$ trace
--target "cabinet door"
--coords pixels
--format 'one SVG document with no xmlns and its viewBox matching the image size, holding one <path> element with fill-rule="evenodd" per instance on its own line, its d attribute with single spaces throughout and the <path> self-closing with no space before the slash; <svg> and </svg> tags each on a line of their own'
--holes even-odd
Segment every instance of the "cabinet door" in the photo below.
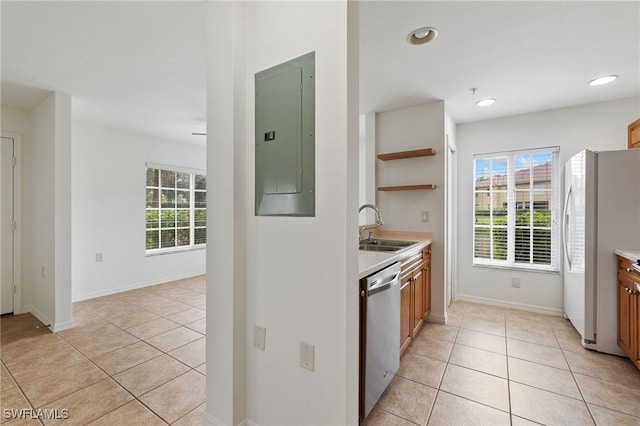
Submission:
<svg viewBox="0 0 640 426">
<path fill-rule="evenodd" d="M 632 360 L 637 367 L 640 368 L 640 296 L 637 292 L 634 297 L 635 317 L 635 339 L 632 340 L 632 348 L 635 348 L 634 358 L 632 356 Z M 636 286 L 636 291 L 640 291 L 637 287 Z"/>
<path fill-rule="evenodd" d="M 632 316 L 634 309 L 633 303 L 635 295 L 630 294 L 630 290 L 633 289 L 633 281 L 624 274 L 618 273 L 618 346 L 628 355 L 633 359 L 633 353 L 638 351 L 632 346 L 637 337 L 634 334 L 634 325 L 632 321 Z"/>
<path fill-rule="evenodd" d="M 423 272 L 424 301 L 423 314 L 423 319 L 426 320 L 430 312 L 431 308 L 431 260 L 429 256 L 425 261 Z"/>
<path fill-rule="evenodd" d="M 422 266 L 413 273 L 413 281 L 412 285 L 413 289 L 413 301 L 412 324 L 412 334 L 414 337 L 423 324 L 424 314 L 424 275 Z"/>
<path fill-rule="evenodd" d="M 628 127 L 628 148 L 640 148 L 640 119 L 639 119 L 632 123 Z"/>
<path fill-rule="evenodd" d="M 412 329 L 411 322 L 412 317 L 411 308 L 411 289 L 412 275 L 408 273 L 408 276 L 403 278 L 401 282 L 401 306 L 400 313 L 401 317 L 400 324 L 400 353 L 402 354 L 411 341 L 411 333 Z"/>
</svg>

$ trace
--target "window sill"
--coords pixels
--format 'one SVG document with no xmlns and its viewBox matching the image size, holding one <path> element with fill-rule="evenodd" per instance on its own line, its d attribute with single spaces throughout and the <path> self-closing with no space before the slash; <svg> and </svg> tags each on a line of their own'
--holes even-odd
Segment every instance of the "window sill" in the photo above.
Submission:
<svg viewBox="0 0 640 426">
<path fill-rule="evenodd" d="M 145 257 L 152 257 L 171 254 L 190 252 L 195 251 L 206 250 L 206 245 L 202 245 L 204 246 L 190 247 L 164 250 L 162 249 L 151 251 L 146 252 Z"/>
<path fill-rule="evenodd" d="M 560 275 L 560 270 L 556 269 L 540 267 L 531 267 L 512 265 L 504 265 L 490 264 L 480 263 L 474 262 L 472 266 L 475 267 L 494 269 L 507 270 L 512 270 L 524 272 L 541 273 L 549 274 Z"/>
</svg>

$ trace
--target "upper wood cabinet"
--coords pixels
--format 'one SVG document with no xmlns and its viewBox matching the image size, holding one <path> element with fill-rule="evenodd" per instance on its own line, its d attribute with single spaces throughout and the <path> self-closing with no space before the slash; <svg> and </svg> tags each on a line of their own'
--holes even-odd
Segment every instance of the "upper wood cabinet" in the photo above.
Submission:
<svg viewBox="0 0 640 426">
<path fill-rule="evenodd" d="M 628 148 L 640 148 L 640 119 L 639 119 L 632 123 L 628 127 Z"/>
</svg>

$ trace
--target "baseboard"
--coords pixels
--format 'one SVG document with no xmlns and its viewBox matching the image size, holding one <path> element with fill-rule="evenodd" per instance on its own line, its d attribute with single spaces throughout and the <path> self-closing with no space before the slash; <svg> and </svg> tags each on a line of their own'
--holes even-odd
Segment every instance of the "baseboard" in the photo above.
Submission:
<svg viewBox="0 0 640 426">
<path fill-rule="evenodd" d="M 112 288 L 73 296 L 72 299 L 73 303 L 81 301 L 109 295 L 156 285 L 188 278 L 205 275 L 207 271 L 196 271 L 188 273 L 160 278 L 158 279 L 132 284 L 120 287 Z"/>
<path fill-rule="evenodd" d="M 74 328 L 75 326 L 72 320 L 58 324 L 58 323 L 53 324 L 53 326 L 49 328 L 55 333 L 69 329 Z"/>
<path fill-rule="evenodd" d="M 69 329 L 76 327 L 75 326 L 72 320 L 67 321 L 59 323 L 56 323 L 32 305 L 26 305 L 21 313 L 30 313 L 37 319 L 50 329 L 54 333 L 62 331 Z"/>
<path fill-rule="evenodd" d="M 205 426 L 226 426 L 225 424 L 210 414 L 206 412 L 205 411 L 202 424 Z M 238 426 L 258 426 L 258 424 L 253 422 L 252 421 L 248 419 L 243 419 Z"/>
<path fill-rule="evenodd" d="M 207 412 L 205 412 L 203 419 L 203 426 L 228 426 Z M 258 424 L 246 418 L 237 426 L 258 426 Z"/>
<path fill-rule="evenodd" d="M 207 412 L 205 412 L 203 418 L 203 425 L 206 426 L 225 426 L 223 422 L 219 421 L 218 419 L 211 415 Z"/>
<path fill-rule="evenodd" d="M 25 313 L 30 313 L 46 326 L 51 329 L 53 322 L 48 316 L 44 314 L 32 305 L 27 305 L 23 308 Z"/>
<path fill-rule="evenodd" d="M 444 324 L 446 324 L 447 319 L 446 318 L 446 312 L 444 315 L 436 314 L 435 315 L 433 312 L 428 315 L 427 320 L 429 322 Z"/>
<path fill-rule="evenodd" d="M 562 309 L 551 308 L 544 306 L 526 304 L 493 299 L 461 294 L 456 294 L 456 300 L 501 307 L 513 309 L 544 314 L 558 316 L 563 316 L 564 312 Z"/>
</svg>

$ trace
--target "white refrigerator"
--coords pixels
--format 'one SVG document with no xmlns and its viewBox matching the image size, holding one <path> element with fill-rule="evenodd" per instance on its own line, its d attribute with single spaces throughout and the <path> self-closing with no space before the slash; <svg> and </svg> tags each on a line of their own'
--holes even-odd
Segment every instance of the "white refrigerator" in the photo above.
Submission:
<svg viewBox="0 0 640 426">
<path fill-rule="evenodd" d="M 564 258 L 563 263 L 564 313 L 581 335 L 583 347 L 610 354 L 624 355 L 617 343 L 617 265 L 614 249 L 640 249 L 640 148 L 632 150 L 595 152 L 586 150 L 575 155 L 565 165 L 564 203 L 562 231 Z"/>
</svg>

